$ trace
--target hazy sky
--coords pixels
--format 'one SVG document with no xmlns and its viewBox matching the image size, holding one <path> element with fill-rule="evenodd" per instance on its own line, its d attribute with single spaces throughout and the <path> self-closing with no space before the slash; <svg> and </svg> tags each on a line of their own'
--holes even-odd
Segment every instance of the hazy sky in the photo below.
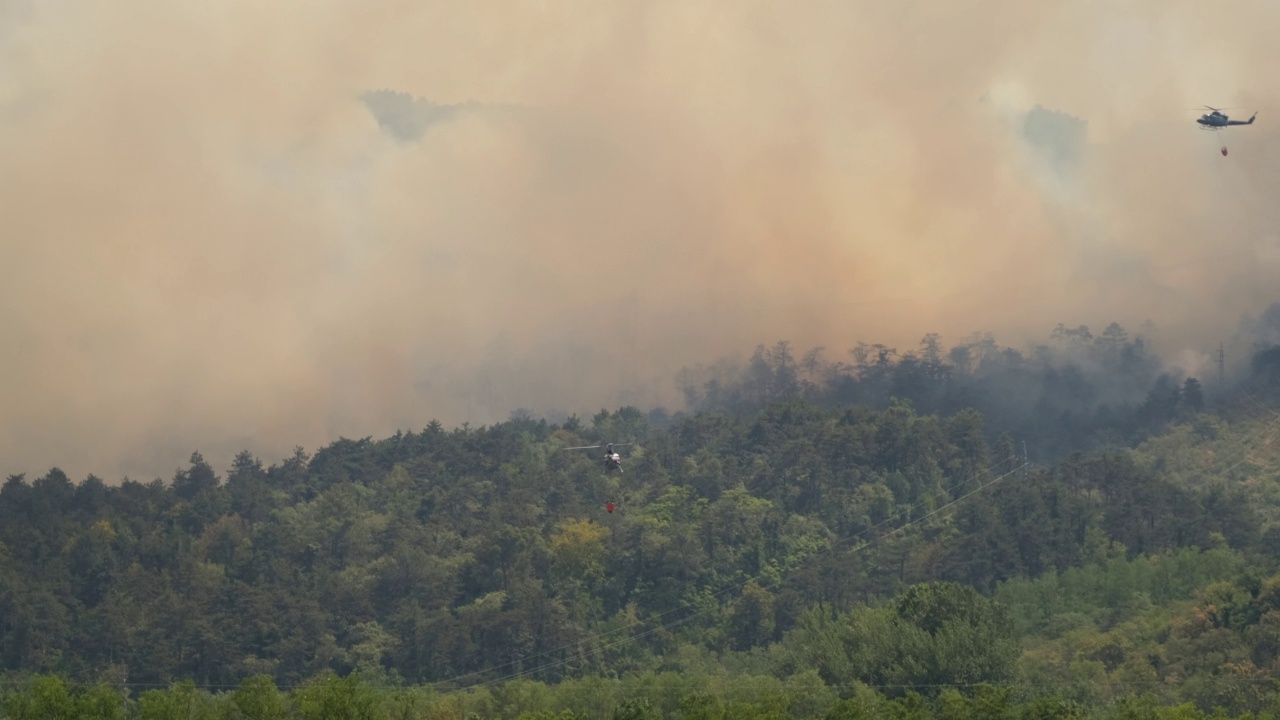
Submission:
<svg viewBox="0 0 1280 720">
<path fill-rule="evenodd" d="M 167 477 L 198 449 L 220 468 L 242 447 L 275 462 L 294 447 L 443 423 L 501 421 L 513 407 L 589 411 L 625 401 L 675 403 L 675 371 L 778 339 L 842 350 L 860 340 L 912 346 L 928 331 L 952 340 L 983 329 L 1008 342 L 1045 337 L 1056 323 L 1156 322 L 1170 351 L 1191 357 L 1212 347 L 1240 316 L 1276 300 L 1280 267 L 1280 107 L 1268 114 L 1280 92 L 1280 6 L 1271 0 L 1210 4 L 1185 0 L 794 2 L 615 0 L 441 2 L 211 0 L 199 3 L 0 0 L 0 472 L 40 475 L 56 464 L 72 475 Z M 360 94 L 385 87 L 444 105 L 474 101 L 405 143 L 382 131 Z M 1038 104 L 1087 124 L 1086 143 L 1056 156 L 1023 138 L 1025 113 Z M 1208 134 L 1192 123 L 1202 103 L 1261 112 L 1255 126 Z"/>
</svg>

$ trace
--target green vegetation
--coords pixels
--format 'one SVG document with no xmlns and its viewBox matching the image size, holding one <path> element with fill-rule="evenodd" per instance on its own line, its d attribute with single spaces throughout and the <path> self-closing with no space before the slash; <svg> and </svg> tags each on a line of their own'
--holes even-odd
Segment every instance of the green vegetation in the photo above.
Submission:
<svg viewBox="0 0 1280 720">
<path fill-rule="evenodd" d="M 1280 518 L 1277 514 L 1277 394 L 1264 375 L 1248 392 L 1203 413 L 1195 384 L 1155 376 L 1156 387 L 1179 389 L 1160 413 L 1135 410 L 1141 433 L 1104 414 L 1134 446 L 1068 453 L 1046 465 L 1025 465 L 1019 442 L 972 409 L 923 415 L 898 398 L 876 408 L 783 391 L 754 408 L 711 410 L 675 417 L 628 408 L 555 424 L 522 416 L 491 427 L 446 429 L 437 424 L 382 440 L 345 440 L 269 467 L 243 452 L 223 479 L 197 454 L 170 482 L 74 483 L 57 469 L 32 482 L 13 475 L 0 490 L 0 704 L 6 717 L 271 718 L 1167 718 L 1280 717 Z M 632 440 L 623 475 L 605 475 L 594 456 L 561 448 L 612 440 Z M 771 365 L 772 383 L 788 377 L 786 363 Z"/>
<path fill-rule="evenodd" d="M 825 348 L 812 348 L 797 357 L 788 342 L 758 347 L 746 363 L 721 362 L 713 367 L 686 368 L 679 380 L 689 407 L 704 410 L 751 414 L 780 399 L 799 398 L 828 407 L 855 405 L 884 409 L 896 398 L 906 400 L 921 413 L 951 415 L 968 408 L 979 411 L 995 431 L 1014 430 L 1037 459 L 1060 459 L 1073 452 L 1136 443 L 1205 408 L 1205 390 L 1196 378 L 1181 378 L 1148 349 L 1146 340 L 1113 323 L 1096 336 L 1084 325 L 1071 329 L 1059 323 L 1046 343 L 1025 351 L 999 345 L 990 333 L 978 333 L 947 349 L 936 334 L 925 335 L 917 348 L 901 351 L 884 345 L 859 343 L 850 353 L 852 362 L 826 359 Z M 1260 375 L 1280 366 L 1262 352 L 1254 370 Z M 1269 311 L 1273 323 L 1280 317 L 1280 303 Z"/>
</svg>

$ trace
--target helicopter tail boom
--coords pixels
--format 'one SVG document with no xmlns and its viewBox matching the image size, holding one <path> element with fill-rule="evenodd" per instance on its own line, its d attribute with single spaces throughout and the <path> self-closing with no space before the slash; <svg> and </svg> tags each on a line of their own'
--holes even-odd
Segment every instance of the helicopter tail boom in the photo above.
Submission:
<svg viewBox="0 0 1280 720">
<path fill-rule="evenodd" d="M 1251 125 L 1255 122 L 1257 112 L 1247 121 L 1228 121 L 1226 124 L 1230 126 Z"/>
</svg>

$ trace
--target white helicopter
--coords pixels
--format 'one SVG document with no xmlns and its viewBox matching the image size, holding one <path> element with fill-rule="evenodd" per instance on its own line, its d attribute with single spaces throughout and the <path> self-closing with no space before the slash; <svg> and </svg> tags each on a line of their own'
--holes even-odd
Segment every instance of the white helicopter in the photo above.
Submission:
<svg viewBox="0 0 1280 720">
<path fill-rule="evenodd" d="M 582 446 L 563 448 L 563 450 L 583 450 L 594 449 L 605 447 L 606 451 L 602 459 L 603 461 L 606 473 L 615 470 L 622 473 L 621 459 L 620 455 L 615 448 L 632 444 L 630 443 L 609 443 L 606 445 Z"/>
</svg>

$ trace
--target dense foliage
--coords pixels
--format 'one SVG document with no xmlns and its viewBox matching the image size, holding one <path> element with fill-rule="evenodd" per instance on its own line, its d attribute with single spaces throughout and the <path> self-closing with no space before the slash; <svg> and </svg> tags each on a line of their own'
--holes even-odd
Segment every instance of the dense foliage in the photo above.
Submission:
<svg viewBox="0 0 1280 720">
<path fill-rule="evenodd" d="M 1056 326 L 1047 342 L 1025 351 L 999 345 L 990 333 L 979 333 L 947 348 L 937 334 L 926 335 L 915 349 L 903 351 L 881 344 L 858 343 L 849 353 L 849 361 L 826 359 L 826 348 L 813 348 L 797 356 L 788 341 L 759 347 L 745 363 L 723 361 L 714 366 L 688 368 L 681 373 L 680 384 L 690 408 L 750 414 L 778 400 L 798 397 L 830 407 L 858 405 L 885 409 L 895 398 L 907 400 L 920 412 L 950 415 L 968 408 L 980 410 L 996 433 L 1014 428 L 1036 457 L 1055 460 L 1073 452 L 1141 441 L 1205 406 L 1205 391 L 1198 378 L 1182 377 L 1149 349 L 1146 340 L 1113 322 L 1096 337 L 1087 326 Z"/>
<path fill-rule="evenodd" d="M 1233 715 L 1222 709 L 1209 713 L 1188 702 L 1171 705 L 1148 693 L 1131 693 L 1101 710 L 1057 691 L 1032 697 L 1006 686 L 983 684 L 962 690 L 948 687 L 928 696 L 915 691 L 891 698 L 864 684 L 841 691 L 825 686 L 808 675 L 782 680 L 767 676 L 685 676 L 649 673 L 620 680 L 573 680 L 550 686 L 524 680 L 464 693 L 443 694 L 429 688 L 374 685 L 354 673 L 342 679 L 328 672 L 284 691 L 264 675 L 245 679 L 239 686 L 211 692 L 186 681 L 164 689 L 150 689 L 133 698 L 104 684 L 75 687 L 56 677 L 38 677 L 15 690 L 0 693 L 7 717 L 17 719 L 168 720 L 330 720 L 350 718 L 364 720 L 501 718 L 505 720 L 662 720 L 782 720 L 799 717 L 827 720 L 1159 720 L 1278 720 L 1280 707 Z"/>
<path fill-rule="evenodd" d="M 425 429 L 380 440 L 345 440 L 269 467 L 243 452 L 223 478 L 196 453 L 170 483 L 72 481 L 56 469 L 33 481 L 13 475 L 0 490 L 0 666 L 13 681 L 4 705 L 10 717 L 464 717 L 552 717 L 563 710 L 585 717 L 1200 717 L 1190 707 L 1258 713 L 1276 706 L 1280 533 L 1276 511 L 1275 394 L 1263 381 L 1210 416 L 1188 401 L 1188 381 L 1162 422 L 1173 425 L 1134 449 L 1115 448 L 1038 465 L 1024 463 L 1017 433 L 995 438 L 975 409 L 925 416 L 897 398 L 878 409 L 792 396 L 771 398 L 757 410 L 707 411 L 672 418 L 627 408 L 561 424 L 521 417 L 487 428 Z M 623 475 L 605 475 L 596 459 L 566 446 L 632 440 Z"/>
</svg>

